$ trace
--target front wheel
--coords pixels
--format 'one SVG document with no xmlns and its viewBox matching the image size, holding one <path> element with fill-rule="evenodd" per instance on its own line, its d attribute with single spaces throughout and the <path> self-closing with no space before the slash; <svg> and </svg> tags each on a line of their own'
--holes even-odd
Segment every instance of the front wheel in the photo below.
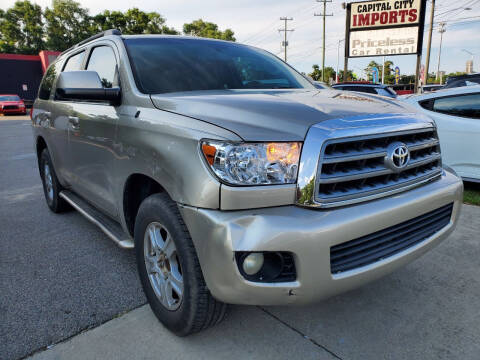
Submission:
<svg viewBox="0 0 480 360">
<path fill-rule="evenodd" d="M 185 336 L 212 326 L 221 321 L 225 313 L 226 305 L 213 298 L 205 283 L 193 243 L 176 204 L 164 193 L 152 195 L 143 201 L 139 209 L 135 224 L 135 248 L 138 268 L 143 288 L 153 312 L 162 323 L 170 330 L 180 336 Z"/>
</svg>

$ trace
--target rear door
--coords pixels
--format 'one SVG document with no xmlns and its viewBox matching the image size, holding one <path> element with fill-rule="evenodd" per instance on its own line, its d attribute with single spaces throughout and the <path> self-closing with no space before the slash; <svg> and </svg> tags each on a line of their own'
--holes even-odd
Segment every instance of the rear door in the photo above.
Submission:
<svg viewBox="0 0 480 360">
<path fill-rule="evenodd" d="M 69 132 L 69 150 L 73 178 L 72 187 L 74 191 L 99 208 L 113 217 L 117 216 L 116 202 L 114 201 L 113 182 L 113 168 L 115 156 L 114 142 L 116 133 L 116 128 L 119 117 L 116 107 L 107 102 L 96 101 L 76 101 L 70 103 L 71 109 L 69 115 L 72 122 Z M 84 69 L 98 72 L 104 88 L 110 88 L 118 85 L 117 71 L 118 55 L 114 46 L 108 41 L 96 42 L 89 51 L 84 65 Z"/>
<path fill-rule="evenodd" d="M 421 105 L 433 112 L 432 114 L 437 124 L 441 145 L 443 162 L 452 167 L 460 176 L 465 177 L 480 179 L 480 93 L 469 93 L 462 95 L 440 97 Z"/>
</svg>

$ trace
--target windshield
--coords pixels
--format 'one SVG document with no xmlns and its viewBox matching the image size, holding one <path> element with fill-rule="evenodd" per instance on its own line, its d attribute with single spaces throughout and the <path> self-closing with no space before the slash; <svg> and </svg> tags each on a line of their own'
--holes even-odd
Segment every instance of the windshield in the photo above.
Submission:
<svg viewBox="0 0 480 360">
<path fill-rule="evenodd" d="M 248 89 L 276 89 L 313 88 L 311 84 L 297 72 L 268 52 L 233 43 L 200 39 L 172 38 L 136 38 L 124 40 L 131 61 L 137 86 L 144 93 L 154 94 L 202 90 Z"/>
<path fill-rule="evenodd" d="M 0 95 L 0 101 L 20 101 L 20 98 L 18 96 L 14 95 Z"/>
</svg>

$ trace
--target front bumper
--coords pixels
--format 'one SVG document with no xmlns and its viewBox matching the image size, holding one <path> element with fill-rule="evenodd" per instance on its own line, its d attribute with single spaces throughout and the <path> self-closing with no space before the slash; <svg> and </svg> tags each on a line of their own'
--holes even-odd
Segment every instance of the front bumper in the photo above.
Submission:
<svg viewBox="0 0 480 360">
<path fill-rule="evenodd" d="M 16 109 L 0 109 L 0 114 L 21 114 L 25 115 L 26 113 L 26 108 L 18 108 Z"/>
<path fill-rule="evenodd" d="M 195 245 L 206 283 L 214 297 L 226 303 L 259 305 L 305 304 L 314 302 L 351 289 L 383 276 L 422 255 L 449 235 L 455 227 L 461 206 L 463 194 L 463 185 L 460 178 L 445 170 L 440 179 L 424 186 L 389 197 L 347 207 L 324 210 L 288 206 L 238 211 L 221 211 L 179 206 Z M 450 203 L 454 203 L 451 221 L 446 227 L 427 239 L 399 253 L 375 263 L 338 274 L 330 274 L 330 247 L 392 226 L 434 210 Z M 297 281 L 285 283 L 258 283 L 245 280 L 239 272 L 233 251 L 284 251 L 293 253 L 297 272 Z"/>
</svg>

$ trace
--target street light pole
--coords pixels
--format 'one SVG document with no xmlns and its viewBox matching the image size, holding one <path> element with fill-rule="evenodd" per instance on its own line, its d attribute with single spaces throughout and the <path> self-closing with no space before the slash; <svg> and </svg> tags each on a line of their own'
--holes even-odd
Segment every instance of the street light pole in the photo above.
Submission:
<svg viewBox="0 0 480 360">
<path fill-rule="evenodd" d="M 385 56 L 383 56 L 383 62 L 382 77 L 382 84 L 384 84 L 385 76 Z"/>
<path fill-rule="evenodd" d="M 340 82 L 339 81 L 339 60 L 340 54 L 339 56 L 340 50 L 340 43 L 343 41 L 345 41 L 345 39 L 341 39 L 338 41 L 337 52 L 337 60 L 336 77 L 336 83 Z"/>
<path fill-rule="evenodd" d="M 440 81 L 440 84 L 442 84 L 443 80 L 444 79 L 440 78 L 440 67 L 441 53 L 443 37 L 443 33 L 446 32 L 445 26 L 446 24 L 445 22 L 441 22 L 440 24 L 441 28 L 439 29 L 440 37 L 441 35 L 440 39 L 439 54 L 438 58 L 437 75 L 437 79 L 441 80 Z"/>
</svg>

